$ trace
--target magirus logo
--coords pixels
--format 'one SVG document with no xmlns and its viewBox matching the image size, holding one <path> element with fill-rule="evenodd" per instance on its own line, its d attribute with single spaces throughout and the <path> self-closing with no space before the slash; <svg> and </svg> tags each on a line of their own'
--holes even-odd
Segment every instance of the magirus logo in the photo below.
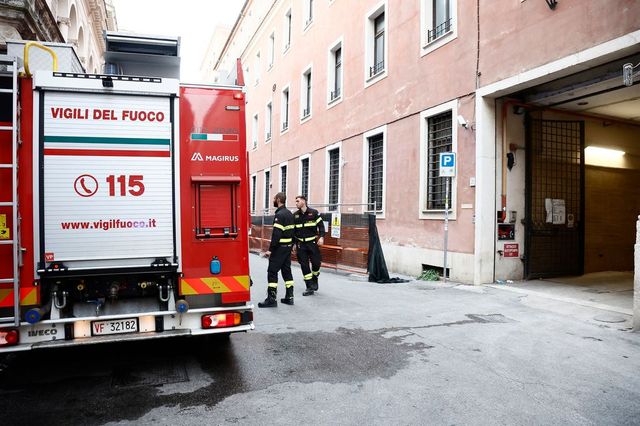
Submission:
<svg viewBox="0 0 640 426">
<path fill-rule="evenodd" d="M 204 160 L 202 156 L 199 152 L 195 152 L 197 153 L 194 153 L 191 159 L 191 161 L 204 161 Z"/>
</svg>

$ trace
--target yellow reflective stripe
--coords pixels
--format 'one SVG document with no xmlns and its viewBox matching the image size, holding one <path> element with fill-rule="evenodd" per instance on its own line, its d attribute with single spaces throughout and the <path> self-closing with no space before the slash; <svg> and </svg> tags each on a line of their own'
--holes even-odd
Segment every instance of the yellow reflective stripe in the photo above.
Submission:
<svg viewBox="0 0 640 426">
<path fill-rule="evenodd" d="M 276 228 L 280 229 L 284 231 L 285 229 L 286 228 L 282 225 L 277 223 L 274 223 L 273 227 Z"/>
<path fill-rule="evenodd" d="M 303 276 L 304 281 L 305 280 L 307 280 L 312 279 L 313 275 L 314 274 L 310 273 Z"/>
<path fill-rule="evenodd" d="M 316 238 L 314 235 L 313 237 L 301 238 L 300 240 L 304 242 L 314 241 Z"/>
<path fill-rule="evenodd" d="M 296 224 L 295 227 L 297 228 L 301 228 L 304 226 L 301 224 Z"/>
<path fill-rule="evenodd" d="M 294 281 L 285 281 L 285 287 L 288 288 L 293 287 L 294 285 Z"/>
<path fill-rule="evenodd" d="M 284 230 L 290 230 L 294 229 L 295 225 L 288 225 L 284 227 Z"/>
<path fill-rule="evenodd" d="M 307 227 L 313 227 L 317 226 L 317 222 L 307 222 L 302 226 Z"/>
<path fill-rule="evenodd" d="M 277 288 L 278 284 L 276 283 L 268 283 L 268 287 L 271 288 Z"/>
<path fill-rule="evenodd" d="M 320 274 L 320 271 L 312 271 L 312 274 L 317 276 L 318 275 Z"/>
<path fill-rule="evenodd" d="M 318 224 L 321 222 L 322 222 L 322 218 L 320 217 L 318 217 L 315 223 Z"/>
<path fill-rule="evenodd" d="M 282 238 L 278 241 L 281 243 L 288 243 L 292 242 L 292 238 Z"/>
</svg>

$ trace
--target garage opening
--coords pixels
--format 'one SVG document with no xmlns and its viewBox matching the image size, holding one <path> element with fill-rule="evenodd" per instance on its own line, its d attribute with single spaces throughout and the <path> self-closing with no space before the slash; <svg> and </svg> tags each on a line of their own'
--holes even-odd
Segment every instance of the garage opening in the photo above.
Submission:
<svg viewBox="0 0 640 426">
<path fill-rule="evenodd" d="M 640 55 L 634 55 L 566 77 L 545 83 L 511 95 L 507 123 L 513 129 L 508 132 L 505 159 L 522 168 L 517 172 L 509 168 L 505 175 L 506 182 L 513 188 L 509 191 L 509 210 L 519 205 L 522 217 L 517 224 L 497 224 L 499 229 L 512 225 L 516 235 L 512 238 L 523 243 L 520 257 L 522 275 L 528 286 L 537 285 L 545 289 L 562 288 L 563 294 L 613 306 L 631 312 L 633 305 L 634 246 L 636 238 L 636 226 L 640 212 L 640 86 L 638 82 L 629 87 L 623 84 L 622 71 L 625 62 L 640 63 Z M 498 240 L 507 240 L 505 232 L 498 232 Z M 505 259 L 497 258 L 498 269 Z M 524 191 L 512 191 L 521 186 Z"/>
</svg>

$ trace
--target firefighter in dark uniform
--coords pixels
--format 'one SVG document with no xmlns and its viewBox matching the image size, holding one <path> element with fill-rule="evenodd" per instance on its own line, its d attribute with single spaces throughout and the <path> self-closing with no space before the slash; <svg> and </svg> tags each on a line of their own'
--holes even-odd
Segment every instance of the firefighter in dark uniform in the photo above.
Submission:
<svg viewBox="0 0 640 426">
<path fill-rule="evenodd" d="M 319 246 L 324 243 L 325 228 L 324 223 L 318 211 L 307 206 L 306 196 L 300 195 L 296 197 L 296 206 L 299 209 L 294 213 L 295 229 L 296 251 L 307 289 L 303 292 L 303 296 L 313 295 L 318 289 L 318 277 L 320 273 L 321 257 Z M 311 261 L 311 268 L 308 266 Z"/>
<path fill-rule="evenodd" d="M 274 196 L 274 207 L 277 208 L 275 212 L 272 234 L 269 250 L 266 254 L 269 258 L 268 271 L 268 280 L 267 297 L 264 302 L 257 303 L 260 308 L 277 307 L 277 302 L 278 272 L 280 271 L 285 282 L 286 292 L 285 297 L 281 299 L 281 302 L 289 305 L 294 305 L 293 293 L 294 287 L 294 282 L 291 270 L 291 253 L 293 245 L 294 227 L 294 218 L 292 213 L 285 207 L 286 197 L 284 193 L 280 192 Z"/>
</svg>

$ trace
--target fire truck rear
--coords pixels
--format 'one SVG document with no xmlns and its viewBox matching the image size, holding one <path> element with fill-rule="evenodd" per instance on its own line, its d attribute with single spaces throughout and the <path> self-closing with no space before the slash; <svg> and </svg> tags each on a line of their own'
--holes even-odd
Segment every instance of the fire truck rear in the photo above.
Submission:
<svg viewBox="0 0 640 426">
<path fill-rule="evenodd" d="M 135 36 L 107 32 L 106 74 L 86 74 L 73 68 L 79 64 L 71 48 L 28 43 L 9 43 L 8 55 L 0 57 L 0 297 L 0 352 L 103 342 L 246 331 L 254 329 L 248 260 L 248 173 L 246 152 L 243 83 L 240 69 L 236 85 L 221 87 L 179 84 L 179 39 Z"/>
</svg>

